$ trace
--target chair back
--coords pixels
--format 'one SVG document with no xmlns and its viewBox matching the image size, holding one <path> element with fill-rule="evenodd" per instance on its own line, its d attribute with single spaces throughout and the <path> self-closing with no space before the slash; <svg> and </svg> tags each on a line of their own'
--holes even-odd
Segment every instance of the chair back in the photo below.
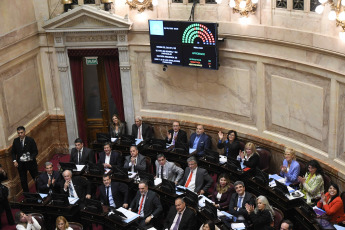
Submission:
<svg viewBox="0 0 345 230">
<path fill-rule="evenodd" d="M 38 185 L 39 175 L 34 178 L 34 179 L 36 191 L 38 193 L 40 193 Z"/>
<path fill-rule="evenodd" d="M 327 175 L 325 174 L 323 175 L 324 185 L 324 192 L 325 194 L 328 190 L 332 181 L 331 182 L 331 178 Z"/>
<path fill-rule="evenodd" d="M 306 172 L 306 164 L 304 162 L 298 161 L 298 162 L 300 166 L 300 172 L 299 176 L 304 177 Z"/>
<path fill-rule="evenodd" d="M 280 209 L 273 207 L 274 213 L 274 229 L 279 230 L 280 228 L 280 224 L 283 219 L 284 219 L 284 215 L 282 211 Z"/>
<path fill-rule="evenodd" d="M 147 156 L 145 156 L 146 164 L 146 172 L 152 174 L 153 174 L 153 168 L 151 160 L 151 158 Z"/>
<path fill-rule="evenodd" d="M 267 172 L 269 168 L 271 157 L 271 151 L 267 149 L 260 147 L 259 147 L 255 149 L 258 153 L 260 157 L 259 167 L 262 171 Z"/>
<path fill-rule="evenodd" d="M 74 230 L 83 230 L 83 228 L 82 224 L 75 222 L 69 222 L 69 227 L 70 227 Z"/>
<path fill-rule="evenodd" d="M 38 213 L 30 213 L 31 216 L 34 217 L 41 227 L 41 230 L 45 230 L 46 228 L 45 224 L 44 217 L 42 214 Z"/>
<path fill-rule="evenodd" d="M 344 213 L 345 211 L 345 191 L 343 192 L 342 192 L 340 196 L 342 200 L 344 209 Z"/>
</svg>

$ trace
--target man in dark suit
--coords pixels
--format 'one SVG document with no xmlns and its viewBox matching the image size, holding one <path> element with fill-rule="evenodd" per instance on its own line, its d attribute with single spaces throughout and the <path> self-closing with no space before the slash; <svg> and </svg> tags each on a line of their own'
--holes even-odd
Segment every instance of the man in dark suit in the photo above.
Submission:
<svg viewBox="0 0 345 230">
<path fill-rule="evenodd" d="M 245 207 L 246 204 L 253 205 L 255 205 L 255 200 L 254 196 L 250 193 L 249 192 L 245 192 L 245 187 L 243 182 L 241 181 L 235 181 L 234 185 L 236 192 L 237 193 L 232 194 L 232 195 L 229 206 L 229 213 L 243 221 L 245 219 L 248 217 L 248 213 Z"/>
<path fill-rule="evenodd" d="M 197 150 L 197 155 L 199 156 L 203 156 L 204 154 L 205 149 L 209 149 L 211 146 L 210 140 L 208 136 L 204 132 L 204 128 L 202 125 L 198 125 L 196 129 L 196 133 L 193 133 L 190 138 L 189 147 Z"/>
<path fill-rule="evenodd" d="M 186 205 L 183 199 L 178 197 L 175 201 L 175 206 L 171 207 L 165 221 L 164 225 L 164 229 L 173 230 L 195 230 L 197 229 L 196 214 L 190 208 L 186 207 Z"/>
<path fill-rule="evenodd" d="M 152 128 L 151 126 L 142 122 L 142 118 L 139 116 L 138 115 L 135 119 L 135 124 L 132 125 L 132 134 L 135 138 L 140 139 L 145 139 L 143 140 L 149 139 L 153 137 Z"/>
<path fill-rule="evenodd" d="M 145 171 L 146 169 L 146 160 L 144 155 L 139 154 L 138 149 L 136 146 L 131 146 L 130 149 L 130 156 L 127 156 L 125 157 L 124 168 L 129 170 L 130 171 L 135 172 L 139 170 Z"/>
<path fill-rule="evenodd" d="M 5 172 L 0 163 L 0 229 L 2 228 L 1 217 L 2 212 L 5 210 L 7 218 L 8 225 L 13 225 L 15 224 L 11 210 L 11 208 L 8 201 L 8 190 L 5 191 L 5 189 L 3 185 L 1 185 L 2 181 L 7 180 L 7 173 Z"/>
<path fill-rule="evenodd" d="M 135 197 L 131 202 L 129 210 L 138 213 L 140 217 L 138 221 L 138 224 L 146 229 L 152 227 L 152 219 L 155 218 L 159 217 L 159 216 L 163 210 L 161 203 L 156 193 L 150 190 L 148 190 L 148 185 L 146 181 L 141 181 L 138 186 L 139 187 L 139 191 L 137 193 Z"/>
<path fill-rule="evenodd" d="M 178 142 L 186 144 L 188 143 L 187 136 L 186 132 L 180 129 L 180 125 L 179 122 L 175 121 L 174 123 L 173 121 L 173 129 L 171 129 L 168 131 L 166 139 L 167 143 L 174 145 L 175 145 L 176 142 Z"/>
<path fill-rule="evenodd" d="M 60 177 L 60 173 L 56 171 L 53 171 L 53 166 L 52 162 L 46 162 L 45 164 L 45 168 L 46 172 L 41 173 L 38 178 L 37 185 L 39 191 L 37 192 L 47 194 L 51 192 L 58 193 L 60 192 L 60 182 L 61 178 Z"/>
<path fill-rule="evenodd" d="M 72 178 L 72 172 L 69 170 L 65 170 L 62 175 L 63 175 L 64 181 L 63 185 L 61 188 L 61 193 L 70 195 L 68 196 L 70 197 L 79 198 L 83 202 L 85 198 L 90 200 L 91 196 L 91 186 L 90 182 L 86 179 L 82 177 L 78 176 L 76 176 Z"/>
<path fill-rule="evenodd" d="M 172 162 L 168 162 L 165 157 L 164 154 L 158 154 L 157 156 L 157 160 L 155 161 L 156 169 L 156 176 L 157 178 L 166 179 L 175 182 L 175 184 L 179 184 L 178 183 L 182 177 L 184 172 L 183 169 L 177 166 Z"/>
<path fill-rule="evenodd" d="M 187 159 L 188 166 L 185 170 L 184 176 L 180 182 L 180 185 L 184 186 L 197 193 L 203 195 L 211 186 L 213 182 L 213 180 L 206 170 L 202 168 L 198 168 L 197 161 L 195 157 L 191 157 Z"/>
<path fill-rule="evenodd" d="M 103 204 L 116 208 L 122 207 L 124 208 L 128 208 L 128 187 L 126 184 L 119 182 L 112 182 L 109 174 L 105 174 L 104 176 L 103 174 L 103 185 L 99 186 L 100 196 L 100 200 Z"/>
<path fill-rule="evenodd" d="M 75 141 L 75 148 L 71 149 L 70 162 L 73 162 L 78 165 L 85 165 L 89 163 L 89 162 L 93 163 L 95 162 L 95 158 L 93 150 L 83 146 L 83 142 L 81 138 L 77 138 Z"/>
<path fill-rule="evenodd" d="M 32 178 L 34 179 L 38 174 L 36 158 L 38 151 L 36 144 L 33 138 L 28 137 L 25 133 L 25 128 L 22 126 L 18 126 L 17 131 L 18 137 L 14 139 L 12 147 L 12 158 L 14 165 L 18 170 L 20 178 L 22 189 L 23 187 L 23 192 L 29 192 L 27 180 L 27 171 L 29 171 Z"/>
<path fill-rule="evenodd" d="M 111 148 L 111 144 L 108 142 L 107 141 L 104 145 L 104 151 L 100 153 L 98 163 L 103 165 L 106 170 L 106 168 L 110 169 L 115 165 L 119 167 L 122 167 L 122 161 L 120 153 L 116 151 L 112 151 Z"/>
</svg>

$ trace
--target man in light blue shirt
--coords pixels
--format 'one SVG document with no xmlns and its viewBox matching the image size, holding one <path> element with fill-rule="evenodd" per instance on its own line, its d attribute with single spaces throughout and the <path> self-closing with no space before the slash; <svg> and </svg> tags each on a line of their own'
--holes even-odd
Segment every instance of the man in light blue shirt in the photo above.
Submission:
<svg viewBox="0 0 345 230">
<path fill-rule="evenodd" d="M 204 133 L 204 129 L 203 125 L 198 125 L 196 129 L 196 133 L 193 133 L 190 138 L 189 147 L 197 150 L 197 155 L 199 156 L 203 156 L 204 154 L 205 149 L 209 149 L 211 145 L 210 140 L 210 139 L 207 134 Z"/>
</svg>

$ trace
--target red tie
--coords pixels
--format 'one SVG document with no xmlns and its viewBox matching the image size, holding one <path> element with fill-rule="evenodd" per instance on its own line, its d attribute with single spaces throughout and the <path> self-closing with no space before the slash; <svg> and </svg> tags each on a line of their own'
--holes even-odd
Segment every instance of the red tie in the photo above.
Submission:
<svg viewBox="0 0 345 230">
<path fill-rule="evenodd" d="M 191 181 L 193 173 L 193 170 L 191 170 L 190 174 L 185 185 L 185 187 L 189 187 L 188 186 Z"/>
<path fill-rule="evenodd" d="M 138 139 L 142 139 L 141 138 L 140 126 L 138 129 Z"/>
<path fill-rule="evenodd" d="M 140 215 L 143 203 L 145 196 L 146 195 L 142 195 L 142 199 L 140 205 L 138 214 Z"/>
</svg>

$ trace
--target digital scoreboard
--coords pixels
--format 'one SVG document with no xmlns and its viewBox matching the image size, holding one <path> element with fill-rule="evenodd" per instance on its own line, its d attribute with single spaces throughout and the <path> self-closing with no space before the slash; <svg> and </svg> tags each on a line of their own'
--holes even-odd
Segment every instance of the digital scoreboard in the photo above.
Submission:
<svg viewBox="0 0 345 230">
<path fill-rule="evenodd" d="M 175 65 L 211 69 L 218 69 L 218 64 L 217 29 L 218 23 L 209 23 L 177 21 L 149 20 L 151 55 L 152 63 Z"/>
</svg>

